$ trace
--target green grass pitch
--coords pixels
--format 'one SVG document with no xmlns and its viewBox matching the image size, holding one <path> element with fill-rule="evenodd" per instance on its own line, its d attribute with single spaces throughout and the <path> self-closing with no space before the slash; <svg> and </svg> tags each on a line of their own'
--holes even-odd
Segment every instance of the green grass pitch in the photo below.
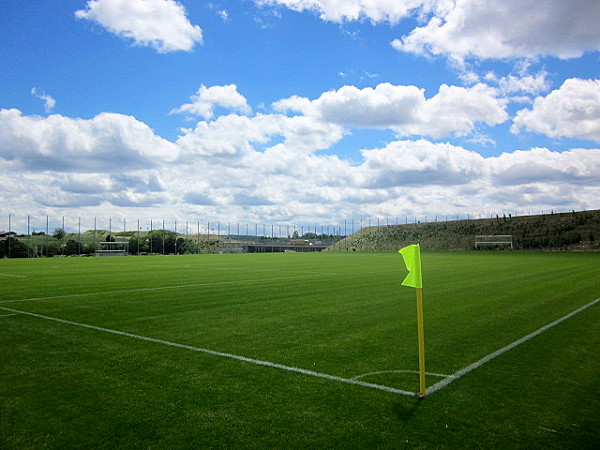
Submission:
<svg viewBox="0 0 600 450">
<path fill-rule="evenodd" d="M 400 285 L 406 272 L 398 253 L 290 253 L 284 254 L 207 255 L 106 258 L 64 258 L 0 261 L 0 448 L 496 448 L 597 448 L 600 443 L 600 303 L 594 304 L 428 395 L 423 399 L 342 381 L 348 379 L 413 393 L 419 390 L 415 290 Z M 600 298 L 600 254 L 483 252 L 477 253 L 422 253 L 423 268 L 427 383 L 432 386 L 473 363 Z M 208 353 L 202 349 L 311 372 L 304 373 Z"/>
</svg>

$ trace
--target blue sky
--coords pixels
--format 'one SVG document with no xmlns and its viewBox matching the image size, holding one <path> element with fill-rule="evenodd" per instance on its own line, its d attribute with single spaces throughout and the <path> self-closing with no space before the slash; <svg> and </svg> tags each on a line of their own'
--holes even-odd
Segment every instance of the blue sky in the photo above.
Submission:
<svg viewBox="0 0 600 450">
<path fill-rule="evenodd" d="M 600 32 L 595 21 L 600 17 L 600 1 L 521 0 L 238 0 L 79 0 L 43 1 L 3 0 L 0 27 L 0 229 L 10 213 L 13 226 L 24 226 L 27 214 L 36 222 L 52 217 L 182 221 L 296 224 L 339 224 L 346 220 L 394 220 L 407 217 L 486 216 L 505 213 L 520 214 L 600 208 Z"/>
</svg>

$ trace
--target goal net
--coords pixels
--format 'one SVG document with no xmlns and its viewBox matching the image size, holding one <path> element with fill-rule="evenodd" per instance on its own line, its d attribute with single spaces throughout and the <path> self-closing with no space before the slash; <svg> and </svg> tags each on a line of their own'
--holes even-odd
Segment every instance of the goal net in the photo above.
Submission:
<svg viewBox="0 0 600 450">
<path fill-rule="evenodd" d="M 126 256 L 129 254 L 128 250 L 129 242 L 97 242 L 98 246 L 95 252 L 95 256 Z"/>
<path fill-rule="evenodd" d="M 478 249 L 482 247 L 508 247 L 512 250 L 514 249 L 513 242 L 513 235 L 480 235 L 475 237 L 475 249 Z"/>
</svg>

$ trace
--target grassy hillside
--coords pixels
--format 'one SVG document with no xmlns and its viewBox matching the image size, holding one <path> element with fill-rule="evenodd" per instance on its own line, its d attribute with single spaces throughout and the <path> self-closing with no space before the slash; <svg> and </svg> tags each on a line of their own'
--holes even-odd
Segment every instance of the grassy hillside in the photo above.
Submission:
<svg viewBox="0 0 600 450">
<path fill-rule="evenodd" d="M 334 251 L 390 251 L 412 243 L 420 243 L 425 250 L 474 250 L 475 235 L 513 235 L 514 248 L 518 250 L 575 250 L 596 251 L 600 250 L 600 210 L 589 211 L 516 217 L 507 216 L 485 219 L 422 223 L 373 227 L 367 227 L 341 241 L 335 245 Z"/>
</svg>

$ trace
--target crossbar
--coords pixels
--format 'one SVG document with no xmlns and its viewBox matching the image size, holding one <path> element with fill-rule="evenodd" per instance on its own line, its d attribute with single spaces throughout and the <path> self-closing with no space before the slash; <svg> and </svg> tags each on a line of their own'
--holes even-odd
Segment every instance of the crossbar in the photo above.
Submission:
<svg viewBox="0 0 600 450">
<path fill-rule="evenodd" d="M 478 245 L 510 245 L 510 248 L 513 249 L 513 235 L 479 235 L 475 237 L 475 249 L 478 249 Z"/>
</svg>

